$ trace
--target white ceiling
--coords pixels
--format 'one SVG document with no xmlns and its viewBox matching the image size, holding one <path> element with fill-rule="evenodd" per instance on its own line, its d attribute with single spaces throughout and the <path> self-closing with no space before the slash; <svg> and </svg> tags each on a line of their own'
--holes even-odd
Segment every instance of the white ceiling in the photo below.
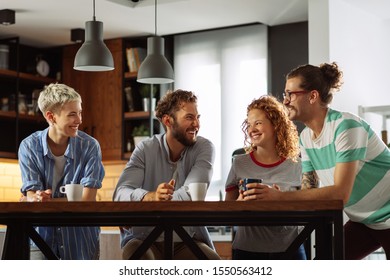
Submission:
<svg viewBox="0 0 390 280">
<path fill-rule="evenodd" d="M 167 35 L 259 22 L 272 26 L 282 24 L 304 21 L 308 19 L 308 0 L 157 0 L 157 35 Z M 16 23 L 8 26 L 0 25 L 0 38 L 14 36 L 19 36 L 21 43 L 39 47 L 46 47 L 71 44 L 70 35 L 70 30 L 74 28 L 85 28 L 85 22 L 93 20 L 93 0 L 0 0 L 0 9 L 10 9 L 16 11 Z M 141 0 L 133 7 L 132 0 L 95 0 L 95 19 L 104 23 L 104 39 L 155 34 L 154 7 L 155 0 Z M 377 15 L 385 18 L 389 17 L 390 1 L 384 0 L 339 0 L 349 2 Z"/>
<path fill-rule="evenodd" d="M 307 0 L 157 0 L 157 35 L 165 35 L 258 22 L 273 25 L 307 20 Z M 16 24 L 7 26 L 0 25 L 0 37 L 15 35 L 20 37 L 22 43 L 41 47 L 71 44 L 70 35 L 70 30 L 74 28 L 85 28 L 85 22 L 93 20 L 93 0 L 0 0 L 0 9 L 11 9 L 16 11 Z M 155 34 L 154 13 L 154 6 L 155 0 L 140 0 L 136 6 L 131 8 L 132 0 L 95 0 L 95 12 L 96 20 L 104 22 L 104 39 Z M 127 3 L 130 5 L 123 5 L 117 3 Z"/>
</svg>

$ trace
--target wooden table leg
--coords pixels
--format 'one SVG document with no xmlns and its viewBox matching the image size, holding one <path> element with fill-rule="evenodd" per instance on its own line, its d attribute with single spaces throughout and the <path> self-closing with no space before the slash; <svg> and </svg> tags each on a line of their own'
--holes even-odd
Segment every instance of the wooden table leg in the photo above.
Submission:
<svg viewBox="0 0 390 280">
<path fill-rule="evenodd" d="M 345 259 L 344 237 L 343 214 L 342 211 L 341 213 L 337 213 L 337 216 L 335 216 L 334 227 L 334 259 L 342 260 Z"/>
<path fill-rule="evenodd" d="M 167 260 L 172 260 L 174 255 L 173 233 L 173 227 L 171 226 L 165 226 L 164 239 L 164 259 Z"/>
<path fill-rule="evenodd" d="M 3 250 L 2 259 L 7 260 L 26 260 L 30 259 L 30 249 L 29 238 L 27 232 L 27 224 L 19 222 L 18 223 L 8 224 L 7 226 L 5 240 Z"/>
<path fill-rule="evenodd" d="M 185 244 L 186 244 L 196 257 L 197 257 L 204 260 L 208 259 L 206 255 L 204 253 L 199 247 L 196 243 L 181 226 L 174 226 L 174 229 L 175 231 L 179 236 Z"/>
<path fill-rule="evenodd" d="M 39 234 L 34 228 L 35 227 L 30 226 L 29 228 L 28 226 L 28 233 L 31 238 L 48 260 L 59 260 L 59 259 L 54 253 L 52 250 L 42 238 Z"/>
<path fill-rule="evenodd" d="M 317 225 L 315 233 L 316 239 L 315 237 L 316 249 L 316 259 L 320 259 L 329 260 L 333 259 L 333 254 L 334 250 L 333 243 L 333 229 L 332 224 L 327 221 L 322 221 Z"/>
<path fill-rule="evenodd" d="M 158 226 L 156 226 L 153 230 L 148 236 L 129 258 L 131 260 L 135 260 L 140 259 L 143 255 L 150 247 L 153 243 L 161 234 L 164 230 L 162 227 Z"/>
</svg>

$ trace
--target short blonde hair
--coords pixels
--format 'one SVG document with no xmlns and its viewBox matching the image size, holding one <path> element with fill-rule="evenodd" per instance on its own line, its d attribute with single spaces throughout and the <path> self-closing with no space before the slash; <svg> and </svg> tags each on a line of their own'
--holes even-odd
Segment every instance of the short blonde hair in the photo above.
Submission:
<svg viewBox="0 0 390 280">
<path fill-rule="evenodd" d="M 38 105 L 40 110 L 44 115 L 48 111 L 56 112 L 56 113 L 60 112 L 64 104 L 69 102 L 76 101 L 82 102 L 81 97 L 74 89 L 64 84 L 52 83 L 44 88 L 40 93 L 38 100 Z"/>
</svg>

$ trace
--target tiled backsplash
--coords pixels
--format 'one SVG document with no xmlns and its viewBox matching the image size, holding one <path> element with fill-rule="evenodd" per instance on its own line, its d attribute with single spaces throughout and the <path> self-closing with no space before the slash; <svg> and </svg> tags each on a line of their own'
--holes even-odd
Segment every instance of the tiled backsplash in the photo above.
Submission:
<svg viewBox="0 0 390 280">
<path fill-rule="evenodd" d="M 0 201 L 18 201 L 20 197 L 20 188 L 22 183 L 20 169 L 17 160 L 0 160 Z M 126 162 L 119 161 L 117 162 L 107 162 L 103 163 L 104 165 L 106 174 L 105 175 L 102 188 L 98 190 L 97 200 L 102 201 L 111 201 L 113 192 L 120 175 L 125 166 Z"/>
</svg>

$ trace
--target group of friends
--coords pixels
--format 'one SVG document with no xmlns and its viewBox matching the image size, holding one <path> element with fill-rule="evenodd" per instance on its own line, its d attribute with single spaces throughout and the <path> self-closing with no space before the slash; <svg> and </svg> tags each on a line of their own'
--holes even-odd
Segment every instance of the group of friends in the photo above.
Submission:
<svg viewBox="0 0 390 280">
<path fill-rule="evenodd" d="M 342 72 L 336 63 L 324 63 L 318 66 L 308 65 L 299 66 L 287 74 L 282 102 L 270 95 L 265 95 L 253 100 L 247 107 L 247 116 L 242 125 L 246 154 L 235 156 L 225 184 L 225 200 L 247 201 L 252 200 L 307 200 L 338 199 L 344 201 L 344 211 L 349 219 L 344 226 L 346 259 L 362 259 L 382 246 L 390 260 L 390 150 L 364 120 L 350 113 L 333 110 L 329 105 L 342 84 Z M 197 107 L 197 97 L 192 91 L 179 90 L 167 92 L 157 104 L 155 114 L 165 129 L 164 133 L 155 135 L 137 145 L 119 179 L 113 195 L 113 201 L 141 201 L 192 200 L 186 188 L 191 182 L 211 182 L 215 152 L 214 143 L 199 135 L 200 117 Z M 18 154 L 22 177 L 22 202 L 45 202 L 55 200 L 67 200 L 59 190 L 61 186 L 70 183 L 79 183 L 84 186 L 83 201 L 94 201 L 105 174 L 100 147 L 97 140 L 78 129 L 82 121 L 82 101 L 80 95 L 71 87 L 59 83 L 47 86 L 39 95 L 38 106 L 50 126 L 44 130 L 35 132 L 21 142 Z M 303 244 L 294 254 L 288 255 L 284 253 L 303 228 L 299 226 L 240 226 L 235 229 L 232 259 L 307 259 Z M 36 230 L 60 259 L 94 260 L 99 258 L 99 227 L 37 227 Z M 128 259 L 154 228 L 129 226 L 120 228 L 123 259 Z M 184 228 L 209 259 L 220 259 L 213 245 L 206 227 L 197 227 Z M 174 259 L 196 259 L 190 249 L 174 234 Z M 162 259 L 164 255 L 163 236 L 160 236 L 146 252 L 141 259 Z M 262 178 L 262 183 L 248 183 L 246 191 L 240 187 L 244 178 Z M 46 259 L 33 243 L 30 252 L 31 259 Z M 306 126 L 299 135 L 293 121 L 300 121 Z M 294 186 L 300 186 L 298 191 L 290 191 Z"/>
</svg>

